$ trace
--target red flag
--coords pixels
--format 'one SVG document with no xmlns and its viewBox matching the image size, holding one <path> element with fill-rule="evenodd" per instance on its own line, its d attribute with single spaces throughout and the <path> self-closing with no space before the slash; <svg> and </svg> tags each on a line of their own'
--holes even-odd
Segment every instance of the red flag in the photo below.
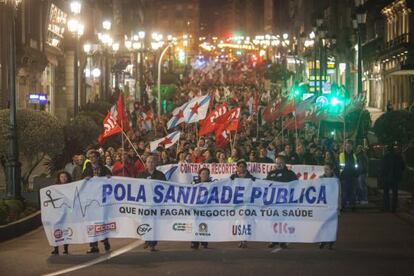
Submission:
<svg viewBox="0 0 414 276">
<path fill-rule="evenodd" d="M 111 112 L 108 112 L 108 113 L 103 122 L 104 130 L 104 131 L 97 139 L 101 145 L 102 144 L 103 144 L 105 139 L 110 136 L 120 133 L 122 130 L 120 126 L 118 124 L 115 118 L 112 117 Z"/>
<path fill-rule="evenodd" d="M 217 128 L 219 132 L 225 129 L 229 131 L 237 131 L 239 126 L 241 108 L 240 107 L 236 107 L 230 110 L 225 114 L 223 116 L 216 120 L 216 123 L 220 125 Z"/>
<path fill-rule="evenodd" d="M 266 122 L 267 123 L 271 123 L 277 119 L 280 115 L 280 108 L 282 103 L 281 100 L 277 100 L 277 101 L 270 102 L 266 107 L 263 112 L 263 118 Z"/>
<path fill-rule="evenodd" d="M 124 131 L 128 131 L 130 128 L 125 112 L 125 109 L 123 95 L 122 93 L 119 93 L 119 96 L 116 105 L 117 117 L 117 121 L 119 125 L 123 127 Z"/>
<path fill-rule="evenodd" d="M 289 114 L 290 113 L 295 111 L 295 104 L 294 100 L 290 99 L 287 98 L 282 104 L 281 111 L 280 109 L 281 114 L 285 116 Z"/>
<path fill-rule="evenodd" d="M 216 131 L 216 147 L 218 148 L 222 148 L 226 146 L 226 145 L 230 143 L 230 132 L 225 129 L 222 129 L 222 131 Z"/>
<path fill-rule="evenodd" d="M 201 123 L 200 131 L 199 132 L 199 136 L 203 136 L 211 132 L 215 131 L 218 126 L 216 122 L 216 120 L 226 114 L 228 109 L 226 103 L 223 103 L 223 104 L 217 107 L 207 115 L 207 116 Z"/>
<path fill-rule="evenodd" d="M 285 129 L 288 129 L 292 130 L 297 128 L 296 127 L 299 129 L 303 127 L 304 127 L 304 125 L 305 121 L 303 117 L 300 117 L 296 118 L 296 122 L 295 123 L 295 118 L 292 118 L 287 120 L 283 122 L 283 125 Z"/>
</svg>

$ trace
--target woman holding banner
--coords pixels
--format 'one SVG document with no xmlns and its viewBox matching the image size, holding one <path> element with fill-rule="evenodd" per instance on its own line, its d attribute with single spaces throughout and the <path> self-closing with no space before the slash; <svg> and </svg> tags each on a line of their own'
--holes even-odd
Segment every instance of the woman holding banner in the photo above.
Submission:
<svg viewBox="0 0 414 276">
<path fill-rule="evenodd" d="M 337 178 L 337 177 L 334 172 L 334 164 L 332 163 L 326 163 L 324 167 L 324 174 L 319 178 L 328 178 L 332 177 Z M 335 242 L 321 242 L 319 248 L 322 249 L 326 246 L 331 250 Z M 340 188 L 341 186 L 339 185 L 338 207 L 338 215 L 340 211 L 339 211 L 341 204 L 341 192 Z"/>
<path fill-rule="evenodd" d="M 57 173 L 56 184 L 66 184 L 72 182 L 72 179 L 69 173 L 65 171 L 60 171 Z M 55 246 L 53 251 L 50 253 L 53 255 L 58 255 L 59 253 L 59 247 L 57 246 Z M 68 244 L 64 244 L 64 249 L 63 254 L 68 254 Z"/>
</svg>

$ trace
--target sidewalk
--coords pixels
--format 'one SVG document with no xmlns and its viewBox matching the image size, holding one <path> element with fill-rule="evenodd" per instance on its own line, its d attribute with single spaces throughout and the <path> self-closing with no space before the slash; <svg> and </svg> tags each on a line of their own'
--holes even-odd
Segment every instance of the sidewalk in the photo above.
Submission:
<svg viewBox="0 0 414 276">
<path fill-rule="evenodd" d="M 396 215 L 409 223 L 414 225 L 414 201 L 411 193 L 406 191 L 399 190 L 398 198 L 399 202 L 399 207 L 397 210 Z M 367 209 L 375 208 L 376 209 L 381 209 L 383 202 L 383 190 L 378 187 L 376 178 L 368 177 L 369 200 L 369 204 L 363 205 L 358 206 L 358 208 Z"/>
</svg>

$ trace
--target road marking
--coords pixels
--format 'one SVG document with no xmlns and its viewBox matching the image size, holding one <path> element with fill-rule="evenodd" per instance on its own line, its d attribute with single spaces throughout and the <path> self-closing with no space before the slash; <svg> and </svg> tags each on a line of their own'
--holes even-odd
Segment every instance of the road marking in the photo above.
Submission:
<svg viewBox="0 0 414 276">
<path fill-rule="evenodd" d="M 42 274 L 45 276 L 51 276 L 58 275 L 70 272 L 84 268 L 103 262 L 120 255 L 137 247 L 143 244 L 145 242 L 141 240 L 138 240 L 126 246 L 99 257 L 95 259 L 82 264 L 67 268 L 62 270 L 47 274 Z"/>
<path fill-rule="evenodd" d="M 273 250 L 272 249 L 271 253 L 276 253 L 282 250 L 282 248 L 277 248 Z"/>
</svg>

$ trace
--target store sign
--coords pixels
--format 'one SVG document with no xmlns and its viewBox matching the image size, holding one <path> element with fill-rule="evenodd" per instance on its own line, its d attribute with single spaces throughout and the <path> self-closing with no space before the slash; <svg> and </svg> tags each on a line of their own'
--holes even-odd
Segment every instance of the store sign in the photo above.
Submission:
<svg viewBox="0 0 414 276">
<path fill-rule="evenodd" d="M 54 47 L 59 47 L 63 38 L 63 36 L 65 29 L 67 18 L 67 14 L 53 4 L 51 4 L 49 22 L 48 27 L 47 44 Z"/>
<path fill-rule="evenodd" d="M 30 93 L 28 98 L 28 102 L 30 103 L 37 104 L 46 104 L 48 101 L 48 96 L 47 94 L 39 93 Z"/>
</svg>

